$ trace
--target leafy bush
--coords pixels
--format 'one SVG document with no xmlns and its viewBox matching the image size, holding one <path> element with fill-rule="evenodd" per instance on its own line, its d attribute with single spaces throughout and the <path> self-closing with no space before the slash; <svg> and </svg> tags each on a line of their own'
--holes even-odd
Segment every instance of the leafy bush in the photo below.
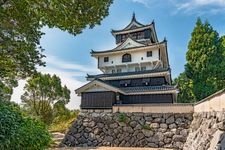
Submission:
<svg viewBox="0 0 225 150">
<path fill-rule="evenodd" d="M 121 122 L 126 123 L 127 119 L 127 117 L 124 113 L 120 113 L 118 116 L 118 120 L 117 118 L 118 122 Z"/>
<path fill-rule="evenodd" d="M 44 124 L 38 120 L 35 120 L 25 115 L 21 110 L 18 105 L 17 105 L 13 103 L 0 100 L 0 149 L 28 149 L 37 150 L 44 149 L 50 144 L 51 140 L 50 134 L 48 132 Z"/>
</svg>

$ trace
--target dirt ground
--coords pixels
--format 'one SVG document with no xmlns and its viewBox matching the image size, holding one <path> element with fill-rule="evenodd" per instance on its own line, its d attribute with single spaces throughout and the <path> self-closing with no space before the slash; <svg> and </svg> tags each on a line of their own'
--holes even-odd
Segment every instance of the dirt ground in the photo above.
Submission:
<svg viewBox="0 0 225 150">
<path fill-rule="evenodd" d="M 128 147 L 99 147 L 91 148 L 87 148 L 81 147 L 83 148 L 79 147 L 81 148 L 77 147 L 79 148 L 56 148 L 53 150 L 170 150 L 172 149 L 157 148 L 142 148 Z"/>
</svg>

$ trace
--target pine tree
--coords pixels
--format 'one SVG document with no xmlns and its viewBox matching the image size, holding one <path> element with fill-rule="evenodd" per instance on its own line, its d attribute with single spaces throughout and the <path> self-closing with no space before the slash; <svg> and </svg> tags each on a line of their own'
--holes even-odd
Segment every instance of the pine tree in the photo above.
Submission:
<svg viewBox="0 0 225 150">
<path fill-rule="evenodd" d="M 225 65 L 224 48 L 222 44 L 222 40 L 217 32 L 212 27 L 208 22 L 202 23 L 201 19 L 198 18 L 196 25 L 192 33 L 191 41 L 189 41 L 187 54 L 186 55 L 187 63 L 185 66 L 185 72 L 188 78 L 193 81 L 193 92 L 196 98 L 199 100 L 206 97 L 219 90 L 225 87 L 225 82 L 224 77 L 225 73 L 224 71 Z"/>
<path fill-rule="evenodd" d="M 179 88 L 179 93 L 177 98 L 177 102 L 182 103 L 186 103 L 195 102 L 196 100 L 196 98 L 193 92 L 193 81 L 187 78 L 186 74 L 185 73 L 181 73 L 178 77 L 174 79 L 174 83 L 173 84 L 177 85 Z"/>
</svg>

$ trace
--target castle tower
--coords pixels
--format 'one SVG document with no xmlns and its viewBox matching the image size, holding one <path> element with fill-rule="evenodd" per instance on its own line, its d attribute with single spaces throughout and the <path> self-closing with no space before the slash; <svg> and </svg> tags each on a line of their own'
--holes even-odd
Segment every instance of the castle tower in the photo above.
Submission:
<svg viewBox="0 0 225 150">
<path fill-rule="evenodd" d="M 98 62 L 98 67 L 102 72 L 102 74 L 94 75 L 87 75 L 87 80 L 90 82 L 74 91 L 81 96 L 81 109 L 111 109 L 113 105 L 134 104 L 164 103 L 172 103 L 176 101 L 177 89 L 171 85 L 171 72 L 169 62 L 167 47 L 167 42 L 165 39 L 159 42 L 156 33 L 154 20 L 151 24 L 143 25 L 136 20 L 135 14 L 133 14 L 131 21 L 123 30 L 112 30 L 111 32 L 115 39 L 117 46 L 113 49 L 101 51 L 91 51 L 92 57 L 96 58 Z"/>
</svg>

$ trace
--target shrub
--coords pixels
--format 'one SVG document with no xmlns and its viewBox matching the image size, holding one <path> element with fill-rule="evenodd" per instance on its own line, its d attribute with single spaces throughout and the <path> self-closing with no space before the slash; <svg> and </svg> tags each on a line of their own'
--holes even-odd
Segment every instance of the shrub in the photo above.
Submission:
<svg viewBox="0 0 225 150">
<path fill-rule="evenodd" d="M 30 149 L 35 150 L 44 149 L 50 144 L 51 140 L 50 134 L 48 133 L 47 129 L 43 123 L 38 120 L 35 120 L 25 115 L 21 110 L 19 106 L 13 103 L 0 100 L 0 149 Z"/>
<path fill-rule="evenodd" d="M 118 122 L 121 122 L 126 123 L 127 119 L 127 117 L 124 113 L 120 113 L 118 116 L 118 120 L 117 118 Z"/>
</svg>

